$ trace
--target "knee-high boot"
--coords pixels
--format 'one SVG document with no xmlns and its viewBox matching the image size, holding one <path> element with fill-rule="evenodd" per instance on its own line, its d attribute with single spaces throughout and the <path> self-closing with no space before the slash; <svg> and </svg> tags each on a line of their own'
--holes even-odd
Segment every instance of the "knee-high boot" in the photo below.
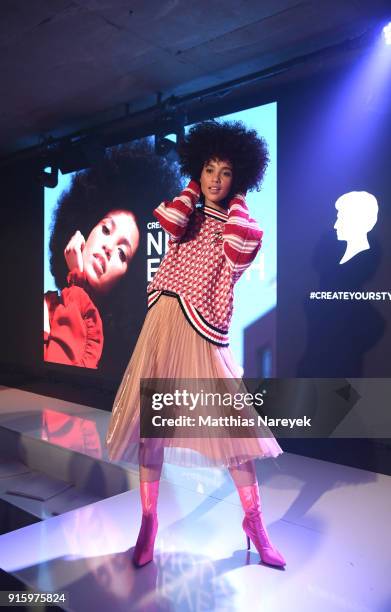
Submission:
<svg viewBox="0 0 391 612">
<path fill-rule="evenodd" d="M 154 545 L 158 527 L 157 510 L 157 506 L 159 487 L 159 480 L 150 482 L 140 480 L 140 494 L 142 506 L 142 520 L 140 529 L 133 556 L 133 562 L 138 567 L 145 565 L 153 559 Z"/>
<path fill-rule="evenodd" d="M 260 555 L 262 562 L 274 566 L 283 567 L 287 564 L 280 552 L 274 547 L 269 538 L 264 522 L 261 508 L 258 483 L 246 486 L 237 486 L 242 506 L 245 512 L 245 516 L 242 525 L 247 537 L 247 548 L 250 549 L 250 539 Z"/>
</svg>

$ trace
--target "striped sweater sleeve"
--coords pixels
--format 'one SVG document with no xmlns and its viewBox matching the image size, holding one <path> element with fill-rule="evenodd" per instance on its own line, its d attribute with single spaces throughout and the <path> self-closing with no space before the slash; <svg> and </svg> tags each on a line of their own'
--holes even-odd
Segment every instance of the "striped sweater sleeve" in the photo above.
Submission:
<svg viewBox="0 0 391 612">
<path fill-rule="evenodd" d="M 261 242 L 263 233 L 259 228 L 255 220 L 249 217 L 249 212 L 243 194 L 236 194 L 229 204 L 229 209 L 228 218 L 224 226 L 223 235 L 223 250 L 229 265 L 233 273 L 241 274 L 251 263 L 255 258 L 261 246 Z"/>
<path fill-rule="evenodd" d="M 158 220 L 163 229 L 168 232 L 173 240 L 177 241 L 182 237 L 186 230 L 190 216 L 200 196 L 200 189 L 199 185 L 196 181 L 191 180 L 186 188 L 180 194 L 171 201 L 164 201 L 152 212 Z"/>
</svg>

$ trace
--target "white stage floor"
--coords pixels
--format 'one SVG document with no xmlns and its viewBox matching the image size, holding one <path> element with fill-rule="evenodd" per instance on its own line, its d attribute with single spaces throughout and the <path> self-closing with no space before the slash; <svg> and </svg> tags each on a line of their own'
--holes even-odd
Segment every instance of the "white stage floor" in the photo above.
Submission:
<svg viewBox="0 0 391 612">
<path fill-rule="evenodd" d="M 391 504 L 391 477 L 287 453 L 277 459 L 258 462 L 258 472 L 266 520 L 270 535 L 287 560 L 286 571 L 262 565 L 256 552 L 247 553 L 244 534 L 241 528 L 242 512 L 238 498 L 228 474 L 217 470 L 188 470 L 166 466 L 159 499 L 159 531 L 154 562 L 140 569 L 133 568 L 130 558 L 140 523 L 140 503 L 137 489 L 113 496 L 0 536 L 0 567 L 23 581 L 33 589 L 64 591 L 69 599 L 65 609 L 83 611 L 89 609 L 115 612 L 126 610 L 188 612 L 242 610 L 269 612 L 332 612 L 336 611 L 387 612 L 391 611 L 391 531 L 389 527 Z M 5 387 L 0 389 L 0 425 L 42 438 L 45 409 L 94 422 L 101 448 L 109 413 Z"/>
</svg>

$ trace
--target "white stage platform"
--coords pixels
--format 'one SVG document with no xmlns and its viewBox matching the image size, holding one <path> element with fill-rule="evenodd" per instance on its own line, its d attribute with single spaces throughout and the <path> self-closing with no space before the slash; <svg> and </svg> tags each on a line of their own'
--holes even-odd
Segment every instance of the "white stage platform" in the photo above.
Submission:
<svg viewBox="0 0 391 612">
<path fill-rule="evenodd" d="M 102 448 L 109 414 L 95 409 L 2 386 L 0 390 L 0 442 L 3 461 L 0 467 L 0 495 L 10 503 L 25 503 L 42 521 L 0 536 L 0 567 L 34 590 L 65 592 L 68 599 L 63 609 L 79 611 L 203 611 L 333 612 L 337 611 L 386 612 L 391 611 L 391 531 L 389 527 L 391 504 L 391 477 L 287 453 L 275 460 L 260 461 L 257 466 L 267 525 L 273 540 L 288 561 L 285 571 L 261 565 L 255 552 L 247 553 L 244 534 L 241 528 L 242 512 L 238 498 L 228 474 L 218 470 L 189 470 L 166 466 L 159 499 L 159 531 L 154 562 L 138 570 L 132 566 L 131 556 L 140 523 L 140 507 L 135 466 L 109 464 Z"/>
</svg>

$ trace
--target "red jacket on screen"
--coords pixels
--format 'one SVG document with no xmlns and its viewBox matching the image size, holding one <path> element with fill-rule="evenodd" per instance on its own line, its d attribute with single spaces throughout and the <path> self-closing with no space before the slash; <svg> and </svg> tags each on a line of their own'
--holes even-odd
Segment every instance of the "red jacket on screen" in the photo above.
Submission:
<svg viewBox="0 0 391 612">
<path fill-rule="evenodd" d="M 83 287 L 74 284 L 62 290 L 60 295 L 55 291 L 49 291 L 44 295 L 49 311 L 50 333 L 44 332 L 44 360 L 46 361 L 90 368 L 97 368 L 102 354 L 104 338 L 101 318 L 98 310 L 91 298 Z M 68 283 L 77 282 L 77 275 L 73 272 L 68 275 Z"/>
</svg>

